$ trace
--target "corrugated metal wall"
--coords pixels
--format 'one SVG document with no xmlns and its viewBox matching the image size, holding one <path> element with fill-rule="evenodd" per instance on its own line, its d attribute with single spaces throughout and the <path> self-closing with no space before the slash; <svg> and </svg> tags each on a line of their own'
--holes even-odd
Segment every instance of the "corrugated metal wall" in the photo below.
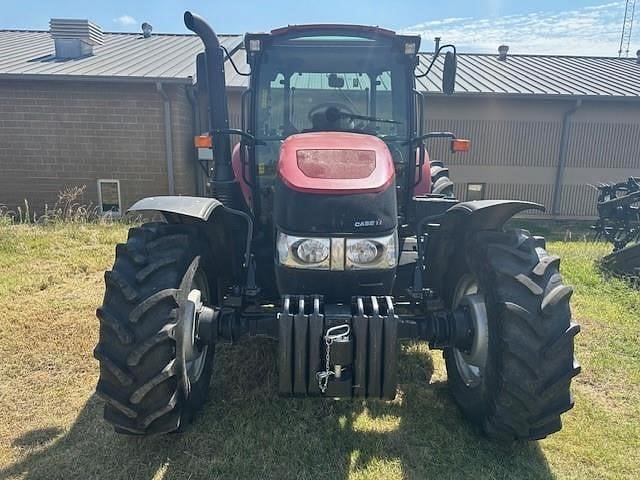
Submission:
<svg viewBox="0 0 640 480">
<path fill-rule="evenodd" d="M 553 166 L 557 161 L 561 131 L 561 122 L 495 120 L 468 119 L 450 119 L 427 119 L 425 131 L 450 131 L 461 137 L 472 139 L 472 150 L 464 155 L 448 155 L 449 144 L 445 141 L 435 141 L 428 147 L 433 157 L 446 158 L 449 164 L 454 165 L 470 164 L 477 165 L 503 165 L 527 167 Z"/>
<path fill-rule="evenodd" d="M 573 124 L 570 138 L 567 162 L 567 167 L 594 168 L 623 168 L 638 169 L 640 164 L 640 108 L 636 123 L 608 122 L 590 121 L 577 121 Z"/>
<path fill-rule="evenodd" d="M 431 158 L 443 160 L 450 169 L 455 185 L 456 197 L 465 200 L 467 183 L 485 183 L 485 199 L 517 199 L 526 200 L 550 206 L 553 201 L 553 185 L 550 181 L 550 175 L 545 175 L 543 179 L 539 179 L 542 168 L 551 169 L 557 165 L 562 127 L 561 121 L 473 119 L 458 118 L 438 119 L 431 118 L 426 121 L 425 131 L 450 131 L 459 137 L 471 139 L 472 143 L 471 151 L 464 154 L 451 154 L 448 140 L 433 140 L 428 146 Z M 533 175 L 534 169 L 538 175 Z"/>
<path fill-rule="evenodd" d="M 429 147 L 431 157 L 443 160 L 450 167 L 458 198 L 465 199 L 467 183 L 485 183 L 485 198 L 521 199 L 541 203 L 547 206 L 549 216 L 553 200 L 559 157 L 564 113 L 575 104 L 575 100 L 534 99 L 530 100 L 450 98 L 427 98 L 427 112 L 426 129 L 451 131 L 460 137 L 472 139 L 472 150 L 466 154 L 451 154 L 447 141 L 434 141 Z M 596 192 L 592 185 L 602 182 L 623 180 L 632 175 L 640 177 L 640 102 L 585 100 L 582 106 L 570 120 L 569 135 L 564 182 L 561 192 L 559 218 L 589 218 L 596 215 Z"/>
</svg>

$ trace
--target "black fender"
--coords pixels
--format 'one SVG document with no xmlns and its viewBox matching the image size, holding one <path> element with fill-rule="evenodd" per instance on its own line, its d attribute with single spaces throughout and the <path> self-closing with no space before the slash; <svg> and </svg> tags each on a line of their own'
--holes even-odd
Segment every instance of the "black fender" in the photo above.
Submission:
<svg viewBox="0 0 640 480">
<path fill-rule="evenodd" d="M 505 223 L 515 215 L 526 210 L 534 210 L 545 211 L 545 207 L 540 204 L 526 201 L 506 200 L 482 200 L 458 203 L 446 211 L 442 217 L 438 228 L 431 230 L 428 239 L 428 246 L 426 264 L 426 275 L 425 282 L 429 287 L 437 289 L 443 284 L 445 275 L 453 257 L 465 254 L 468 239 L 478 231 L 501 231 Z"/>
<path fill-rule="evenodd" d="M 546 208 L 542 205 L 534 202 L 510 200 L 481 200 L 458 203 L 445 212 L 441 225 L 442 230 L 456 230 L 463 227 L 466 231 L 483 230 L 501 230 L 506 222 L 515 215 L 523 211 L 533 209 L 544 212 Z"/>
<path fill-rule="evenodd" d="M 214 198 L 197 197 L 187 196 L 156 196 L 141 199 L 132 205 L 127 212 L 142 211 L 157 211 L 163 214 L 169 223 L 177 223 L 171 221 L 172 216 L 187 217 L 201 220 L 207 222 L 216 208 L 224 206 L 221 202 Z"/>
<path fill-rule="evenodd" d="M 249 265 L 251 242 L 253 234 L 253 220 L 247 213 L 229 208 L 217 199 L 209 197 L 177 196 L 156 196 L 141 199 L 132 205 L 126 212 L 142 212 L 153 211 L 161 213 L 167 222 L 173 224 L 188 223 L 201 225 L 211 247 L 213 255 L 221 269 L 226 273 L 230 273 L 234 282 L 244 282 L 243 273 Z M 245 239 L 240 243 L 238 239 Z"/>
</svg>

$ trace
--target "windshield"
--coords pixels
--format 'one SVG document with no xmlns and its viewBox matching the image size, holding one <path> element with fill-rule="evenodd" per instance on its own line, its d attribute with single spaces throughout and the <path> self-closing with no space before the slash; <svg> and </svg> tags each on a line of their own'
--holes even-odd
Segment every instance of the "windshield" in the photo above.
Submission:
<svg viewBox="0 0 640 480">
<path fill-rule="evenodd" d="M 386 62 L 383 55 L 368 54 L 360 50 L 350 57 L 347 49 L 339 49 L 332 54 L 328 48 L 301 47 L 295 48 L 277 47 L 262 60 L 258 85 L 256 108 L 257 117 L 256 132 L 260 138 L 283 138 L 295 133 L 314 131 L 350 131 L 381 136 L 405 137 L 407 130 L 407 87 L 404 80 L 405 70 L 400 62 L 394 65 L 390 54 Z"/>
</svg>

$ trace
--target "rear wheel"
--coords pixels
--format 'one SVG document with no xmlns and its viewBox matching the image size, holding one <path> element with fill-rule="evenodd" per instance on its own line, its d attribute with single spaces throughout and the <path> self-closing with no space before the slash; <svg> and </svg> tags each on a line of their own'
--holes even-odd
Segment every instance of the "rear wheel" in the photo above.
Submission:
<svg viewBox="0 0 640 480">
<path fill-rule="evenodd" d="M 104 416 L 118 432 L 141 435 L 166 433 L 178 430 L 190 421 L 192 416 L 205 402 L 209 388 L 213 357 L 213 347 L 200 343 L 195 334 L 195 315 L 192 303 L 217 304 L 217 290 L 213 264 L 200 229 L 194 226 L 153 223 L 130 229 L 127 243 L 116 246 L 116 259 L 113 269 L 105 274 L 106 290 L 103 305 L 96 311 L 100 322 L 99 342 L 93 354 L 100 363 L 100 376 L 96 391 L 105 401 Z"/>
<path fill-rule="evenodd" d="M 454 197 L 454 185 L 449 176 L 449 169 L 445 167 L 442 161 L 435 160 L 431 162 L 431 180 L 432 182 L 431 193 L 443 195 L 447 197 Z"/>
<path fill-rule="evenodd" d="M 463 305 L 468 308 L 474 324 L 474 343 L 467 351 L 451 348 L 444 351 L 450 386 L 456 401 L 464 414 L 490 436 L 503 439 L 539 439 L 559 430 L 561 426 L 560 415 L 574 406 L 570 391 L 571 380 L 581 369 L 574 359 L 573 337 L 579 332 L 579 326 L 571 321 L 569 302 L 572 290 L 563 284 L 559 271 L 559 258 L 548 254 L 542 247 L 543 242 L 530 236 L 528 232 L 521 230 L 512 232 L 479 232 L 467 248 L 467 260 L 460 261 L 452 269 L 448 280 L 447 299 L 453 308 Z"/>
</svg>

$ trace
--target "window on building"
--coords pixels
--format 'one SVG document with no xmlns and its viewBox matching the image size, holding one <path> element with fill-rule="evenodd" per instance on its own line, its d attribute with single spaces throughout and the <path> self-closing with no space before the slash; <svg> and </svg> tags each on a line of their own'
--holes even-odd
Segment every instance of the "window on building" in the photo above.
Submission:
<svg viewBox="0 0 640 480">
<path fill-rule="evenodd" d="M 108 214 L 118 216 L 122 214 L 121 205 L 120 185 L 119 180 L 105 179 L 100 179 L 98 182 L 98 198 L 100 209 L 103 214 Z"/>
<path fill-rule="evenodd" d="M 468 183 L 466 190 L 466 200 L 468 201 L 479 200 L 483 200 L 485 197 L 485 183 Z"/>
</svg>

